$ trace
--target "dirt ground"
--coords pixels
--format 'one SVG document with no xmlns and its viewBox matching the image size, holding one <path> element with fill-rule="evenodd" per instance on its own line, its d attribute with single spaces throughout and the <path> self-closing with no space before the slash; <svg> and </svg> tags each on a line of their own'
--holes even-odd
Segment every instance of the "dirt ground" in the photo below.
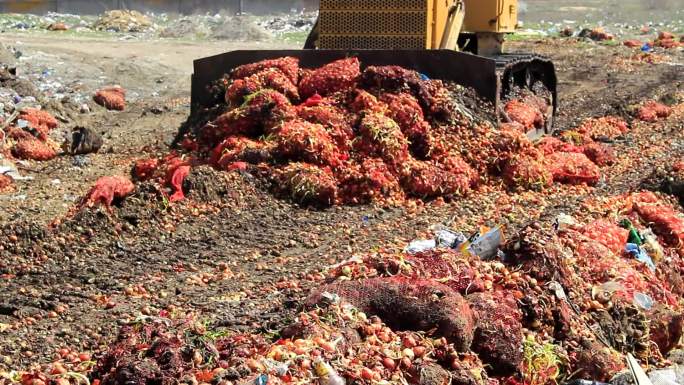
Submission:
<svg viewBox="0 0 684 385">
<path fill-rule="evenodd" d="M 26 59 L 20 62 L 19 70 L 35 77 L 47 68 L 65 84 L 77 84 L 87 96 L 103 84 L 122 84 L 133 96 L 125 113 L 108 112 L 91 104 L 93 113 L 81 114 L 68 104 L 53 108 L 63 117 L 62 131 L 81 124 L 95 129 L 105 135 L 105 152 L 87 156 L 86 166 L 74 166 L 74 158 L 66 155 L 45 163 L 33 163 L 21 171 L 36 179 L 20 183 L 17 192 L 2 197 L 0 241 L 0 370 L 21 369 L 52 360 L 57 349 L 67 347 L 94 353 L 102 352 L 118 331 L 118 324 L 156 315 L 161 309 L 178 314 L 197 312 L 211 325 L 236 330 L 275 330 L 285 325 L 319 272 L 328 265 L 382 245 L 402 245 L 440 223 L 469 233 L 482 225 L 504 224 L 512 234 L 527 221 L 538 219 L 550 220 L 563 211 L 569 215 L 583 210 L 582 202 L 588 198 L 633 191 L 652 170 L 684 155 L 684 116 L 679 114 L 659 126 L 636 125 L 641 142 L 614 142 L 619 162 L 604 172 L 605 178 L 596 189 L 555 185 L 542 202 L 535 193 L 508 194 L 496 189 L 481 191 L 464 200 L 398 208 L 370 206 L 338 207 L 325 210 L 307 209 L 275 198 L 263 191 L 251 177 L 238 174 L 226 176 L 227 190 L 220 202 L 169 205 L 149 199 L 144 187 L 114 211 L 86 211 L 46 228 L 46 224 L 64 215 L 100 175 L 127 174 L 132 160 L 163 152 L 189 112 L 189 96 L 192 59 L 249 46 L 215 42 L 69 40 L 1 34 L 0 43 L 19 47 Z M 557 128 L 571 127 L 584 117 L 625 114 L 631 105 L 684 89 L 684 57 L 680 50 L 664 54 L 660 63 L 650 64 L 633 59 L 634 51 L 627 48 L 548 39 L 513 43 L 511 50 L 541 53 L 555 59 L 559 78 L 560 111 Z M 263 48 L 289 47 L 264 43 Z"/>
<path fill-rule="evenodd" d="M 0 198 L 4 202 L 0 210 L 0 220 L 4 222 L 22 219 L 40 220 L 45 223 L 66 212 L 76 198 L 100 176 L 116 173 L 126 173 L 132 159 L 165 148 L 189 113 L 189 94 L 193 60 L 231 50 L 253 48 L 255 44 L 202 41 L 194 43 L 175 41 L 120 41 L 89 39 L 63 39 L 40 36 L 1 34 L 0 43 L 15 47 L 23 53 L 17 67 L 20 75 L 37 80 L 47 70 L 49 75 L 75 91 L 76 95 L 66 94 L 68 98 L 81 100 L 89 104 L 93 112 L 84 115 L 78 112 L 78 104 L 54 102 L 52 106 L 63 113 L 57 115 L 64 121 L 55 137 L 65 136 L 74 126 L 87 126 L 103 134 L 105 141 L 103 154 L 85 157 L 86 167 L 75 167 L 73 157 L 61 157 L 52 162 L 31 165 L 26 171 L 36 180 L 20 185 L 14 196 Z M 129 90 L 129 106 L 124 113 L 109 112 L 90 101 L 90 95 L 101 86 L 118 84 Z M 287 47 L 289 45 L 257 44 L 264 48 Z"/>
</svg>

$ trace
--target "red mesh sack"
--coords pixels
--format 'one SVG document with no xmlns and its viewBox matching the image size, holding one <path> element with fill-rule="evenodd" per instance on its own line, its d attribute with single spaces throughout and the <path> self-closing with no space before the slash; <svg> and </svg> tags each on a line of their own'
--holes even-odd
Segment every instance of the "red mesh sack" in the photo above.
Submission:
<svg viewBox="0 0 684 385">
<path fill-rule="evenodd" d="M 269 90 L 263 90 L 249 96 L 244 104 L 240 107 L 223 114 L 213 121 L 209 123 L 201 129 L 201 136 L 205 142 L 215 145 L 227 137 L 234 135 L 245 135 L 254 137 L 274 132 L 279 125 L 286 121 L 296 119 L 296 110 L 285 96 L 277 91 Z"/>
<path fill-rule="evenodd" d="M 429 151 L 428 140 L 428 135 L 431 128 L 428 122 L 426 122 L 423 111 L 417 99 L 410 94 L 406 93 L 400 94 L 384 94 L 379 98 L 388 105 L 387 115 L 395 121 L 400 127 L 402 131 L 411 143 L 411 149 L 420 157 L 426 157 Z"/>
<path fill-rule="evenodd" d="M 514 122 L 502 123 L 498 127 L 503 130 L 509 130 L 517 131 L 523 133 L 527 133 L 528 130 L 522 124 L 512 121 Z"/>
<path fill-rule="evenodd" d="M 586 155 L 577 153 L 568 153 L 560 152 L 549 155 L 547 159 L 549 170 L 553 176 L 554 181 L 569 184 L 580 184 L 595 185 L 600 179 L 600 170 Z"/>
<path fill-rule="evenodd" d="M 629 231 L 616 225 L 616 224 L 603 220 L 597 220 L 587 225 L 582 229 L 582 233 L 589 238 L 594 240 L 609 248 L 611 251 L 617 255 L 621 255 L 625 248 L 629 235 Z"/>
<path fill-rule="evenodd" d="M 614 164 L 616 160 L 616 156 L 614 150 L 610 147 L 607 146 L 600 143 L 590 143 L 583 146 L 583 153 L 593 162 L 599 166 L 609 166 Z"/>
<path fill-rule="evenodd" d="M 663 48 L 668 49 L 677 48 L 681 46 L 681 43 L 677 41 L 673 38 L 664 38 L 660 39 L 660 38 L 654 42 L 654 46 Z"/>
<path fill-rule="evenodd" d="M 31 137 L 18 141 L 12 148 L 12 154 L 17 158 L 27 160 L 45 161 L 53 159 L 57 156 L 57 151 L 47 143 Z"/>
<path fill-rule="evenodd" d="M 484 282 L 481 278 L 477 270 L 478 266 L 467 259 L 461 254 L 452 250 L 442 249 L 434 249 L 406 257 L 405 261 L 411 266 L 411 270 L 409 274 L 412 278 L 433 279 L 448 286 L 461 294 L 471 294 L 484 291 Z"/>
<path fill-rule="evenodd" d="M 672 33 L 667 31 L 660 31 L 658 34 L 658 39 L 661 40 L 674 39 L 675 37 L 676 36 Z"/>
<path fill-rule="evenodd" d="M 429 80 L 425 81 L 420 81 L 415 87 L 414 93 L 424 110 L 427 116 L 443 122 L 454 122 L 459 118 L 453 100 L 453 95 L 441 80 Z"/>
<path fill-rule="evenodd" d="M 133 176 L 136 180 L 143 181 L 150 179 L 154 176 L 159 167 L 159 159 L 144 159 L 136 161 L 133 167 Z"/>
<path fill-rule="evenodd" d="M 380 113 L 383 114 L 386 112 L 388 107 L 387 104 L 381 101 L 374 95 L 362 89 L 358 89 L 354 91 L 353 98 L 348 106 L 349 110 L 355 113 L 366 112 Z"/>
<path fill-rule="evenodd" d="M 391 119 L 381 114 L 375 113 L 370 113 L 365 115 L 361 121 L 359 128 L 360 139 L 355 143 L 357 150 L 369 157 L 379 157 L 393 164 L 398 164 L 405 161 L 408 157 L 408 140 L 403 134 L 398 124 Z"/>
<path fill-rule="evenodd" d="M 14 127 L 8 127 L 7 130 L 7 137 L 8 137 L 16 141 L 20 141 L 26 139 L 36 139 L 36 137 L 34 136 L 29 132 L 23 129 Z"/>
<path fill-rule="evenodd" d="M 611 268 L 617 267 L 620 263 L 620 257 L 607 246 L 592 239 L 577 237 L 567 237 L 572 238 L 572 244 L 574 247 L 573 253 L 577 260 L 577 264 L 582 270 L 582 277 L 586 280 L 592 282 L 607 282 L 614 278 L 611 272 Z"/>
<path fill-rule="evenodd" d="M 257 92 L 265 89 L 269 89 L 277 91 L 283 94 L 291 100 L 295 102 L 299 100 L 299 93 L 295 84 L 280 70 L 276 68 L 270 68 L 254 74 L 246 78 L 234 80 L 226 90 L 226 102 L 231 105 L 237 106 L 243 103 L 246 97 Z"/>
<path fill-rule="evenodd" d="M 522 95 L 521 101 L 526 104 L 530 105 L 534 107 L 543 114 L 543 112 L 547 110 L 550 106 L 546 98 L 537 95 L 530 91 L 525 91 L 523 97 Z"/>
<path fill-rule="evenodd" d="M 672 247 L 679 249 L 680 253 L 684 251 L 684 221 L 672 207 L 660 204 L 637 203 L 634 208 L 641 218 L 648 223 L 659 236 L 663 237 L 668 244 Z"/>
<path fill-rule="evenodd" d="M 640 48 L 643 46 L 643 42 L 642 42 L 639 40 L 634 39 L 630 39 L 623 42 L 623 45 L 630 48 Z"/>
<path fill-rule="evenodd" d="M 307 98 L 316 94 L 323 96 L 327 96 L 336 92 L 354 88 L 354 87 L 360 76 L 360 63 L 358 58 L 348 58 L 333 62 L 303 75 L 299 85 L 300 94 L 303 98 Z"/>
<path fill-rule="evenodd" d="M 403 91 L 409 91 L 417 84 L 421 81 L 420 76 L 416 71 L 406 69 L 399 66 L 369 66 L 364 71 L 362 75 L 362 83 L 364 87 L 392 92 Z"/>
<path fill-rule="evenodd" d="M 340 153 L 331 137 L 322 125 L 308 122 L 304 120 L 294 120 L 285 123 L 275 136 L 276 146 L 276 151 L 280 157 L 291 160 L 301 160 L 310 163 L 326 166 L 337 167 L 347 156 Z"/>
<path fill-rule="evenodd" d="M 304 204 L 330 205 L 334 204 L 336 200 L 338 191 L 337 187 L 337 183 L 331 171 L 328 169 L 305 163 L 292 163 L 276 171 L 275 180 L 276 188 L 280 193 L 285 194 L 294 201 Z"/>
<path fill-rule="evenodd" d="M 662 118 L 668 118 L 672 113 L 672 108 L 660 103 L 653 101 L 647 101 L 637 112 L 637 118 L 645 122 L 655 122 Z"/>
<path fill-rule="evenodd" d="M 0 174 L 0 193 L 5 193 L 12 190 L 13 188 L 14 182 L 12 178 L 3 174 Z"/>
<path fill-rule="evenodd" d="M 599 27 L 594 29 L 589 32 L 589 37 L 593 40 L 598 41 L 613 40 L 615 36 L 605 31 L 602 27 Z"/>
<path fill-rule="evenodd" d="M 433 159 L 434 163 L 442 169 L 453 175 L 464 177 L 468 182 L 468 186 L 472 187 L 476 185 L 479 179 L 476 171 L 459 155 L 452 151 L 450 152 L 446 152 L 437 156 Z"/>
<path fill-rule="evenodd" d="M 356 204 L 361 203 L 366 203 L 384 197 L 389 196 L 400 191 L 399 181 L 386 164 L 381 159 L 375 158 L 367 158 L 360 164 L 353 163 L 345 165 L 338 172 L 338 179 L 340 187 L 340 194 L 343 202 Z"/>
<path fill-rule="evenodd" d="M 340 109 L 332 106 L 319 105 L 315 106 L 299 106 L 297 109 L 298 117 L 308 122 L 322 125 L 326 130 L 330 136 L 335 142 L 341 151 L 348 151 L 351 146 L 351 141 L 354 137 L 354 133 L 352 128 L 348 121 L 348 119 Z"/>
<path fill-rule="evenodd" d="M 98 90 L 94 96 L 93 99 L 96 103 L 104 107 L 109 110 L 113 110 L 124 111 L 126 102 L 125 100 L 126 92 L 122 87 L 115 86 L 113 87 L 108 87 Z"/>
<path fill-rule="evenodd" d="M 430 280 L 419 280 L 403 277 L 377 278 L 343 282 L 323 286 L 310 295 L 306 302 L 307 306 L 312 307 L 320 303 L 324 292 L 338 294 L 344 301 L 348 302 L 369 315 L 377 316 L 394 330 L 428 331 L 435 330 L 436 334 L 447 338 L 458 351 L 467 351 L 472 343 L 475 325 L 475 317 L 468 304 L 459 294 L 447 286 Z"/>
<path fill-rule="evenodd" d="M 513 157 L 509 160 L 504 168 L 502 176 L 504 181 L 508 187 L 515 189 L 532 190 L 539 191 L 550 186 L 553 182 L 553 176 L 541 160 L 537 157 L 526 155 Z"/>
<path fill-rule="evenodd" d="M 477 315 L 478 321 L 473 342 L 472 349 L 484 363 L 491 366 L 492 372 L 498 375 L 511 375 L 515 373 L 522 361 L 523 357 L 522 345 L 523 341 L 522 315 L 517 306 L 517 301 L 511 294 L 500 291 L 488 293 L 478 293 L 468 296 L 467 299 L 473 311 Z"/>
<path fill-rule="evenodd" d="M 606 138 L 610 140 L 613 140 L 626 134 L 629 130 L 627 123 L 622 119 L 618 117 L 608 116 L 609 117 L 593 118 L 586 119 L 575 131 L 591 139 L 596 140 Z"/>
<path fill-rule="evenodd" d="M 235 161 L 247 161 L 254 164 L 265 162 L 271 159 L 271 152 L 270 146 L 266 146 L 263 142 L 255 141 L 245 137 L 235 136 L 226 139 L 217 146 L 212 152 L 210 158 L 210 163 L 223 170 L 227 170 Z"/>
<path fill-rule="evenodd" d="M 409 160 L 403 164 L 404 169 L 402 173 L 401 181 L 404 191 L 408 194 L 422 199 L 453 195 L 461 196 L 470 191 L 471 185 L 471 179 L 466 173 L 462 174 L 457 174 L 449 171 L 442 166 L 431 161 L 427 161 Z"/>
<path fill-rule="evenodd" d="M 58 126 L 58 122 L 49 112 L 42 110 L 28 108 L 21 111 L 18 118 L 28 121 L 30 126 L 37 131 L 39 139 L 46 140 L 49 132 Z"/>
<path fill-rule="evenodd" d="M 585 152 L 583 148 L 563 141 L 555 137 L 551 137 L 547 136 L 542 138 L 536 145 L 536 148 L 540 150 L 544 155 L 548 155 L 552 154 L 556 152 L 562 152 L 581 153 Z"/>
<path fill-rule="evenodd" d="M 270 59 L 255 63 L 252 63 L 240 66 L 234 69 L 231 74 L 231 78 L 236 80 L 245 78 L 268 69 L 274 68 L 280 70 L 293 84 L 297 84 L 299 81 L 299 59 L 292 57 L 282 57 L 284 58 Z"/>
<path fill-rule="evenodd" d="M 501 172 L 509 160 L 513 157 L 518 156 L 524 153 L 533 153 L 534 149 L 533 145 L 529 138 L 522 132 L 503 126 L 497 131 L 493 131 L 491 135 L 490 149 L 491 153 L 488 155 L 492 157 L 490 167 L 492 172 L 497 173 Z"/>
<path fill-rule="evenodd" d="M 538 107 L 532 104 L 523 102 L 523 101 L 517 99 L 515 99 L 508 102 L 505 107 L 505 112 L 512 121 L 520 124 L 528 130 L 535 128 L 539 128 L 543 127 L 544 121 L 542 113 L 539 111 Z"/>
<path fill-rule="evenodd" d="M 107 176 L 105 177 L 101 177 L 82 200 L 81 206 L 92 207 L 101 204 L 110 207 L 115 199 L 122 199 L 134 192 L 135 186 L 129 179 L 122 176 Z"/>
</svg>

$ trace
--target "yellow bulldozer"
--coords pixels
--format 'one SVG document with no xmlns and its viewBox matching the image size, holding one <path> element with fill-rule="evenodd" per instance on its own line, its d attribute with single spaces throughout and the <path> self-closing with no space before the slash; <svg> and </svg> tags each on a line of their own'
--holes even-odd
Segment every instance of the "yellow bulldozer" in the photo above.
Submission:
<svg viewBox="0 0 684 385">
<path fill-rule="evenodd" d="M 235 51 L 195 61 L 192 83 L 192 110 L 214 106 L 218 102 L 208 90 L 208 86 L 235 67 L 248 63 L 285 56 L 298 57 L 303 67 L 317 67 L 345 57 L 357 56 L 364 65 L 398 65 L 415 70 L 427 77 L 452 82 L 474 89 L 480 97 L 492 103 L 500 120 L 507 120 L 501 101 L 523 88 L 544 97 L 548 102 L 546 126 L 542 131 L 548 133 L 552 128 L 557 102 L 557 82 L 554 64 L 546 58 L 537 55 L 505 53 L 505 36 L 514 32 L 518 21 L 518 0 L 321 0 L 318 18 L 302 50 L 271 50 Z M 529 135 L 541 134 L 537 130 Z"/>
</svg>

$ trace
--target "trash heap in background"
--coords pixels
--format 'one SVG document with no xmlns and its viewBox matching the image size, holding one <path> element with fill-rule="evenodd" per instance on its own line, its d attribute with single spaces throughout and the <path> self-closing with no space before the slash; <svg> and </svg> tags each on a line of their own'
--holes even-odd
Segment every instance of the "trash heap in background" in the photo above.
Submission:
<svg viewBox="0 0 684 385">
<path fill-rule="evenodd" d="M 476 114 L 462 105 L 463 90 L 438 80 L 431 80 L 414 71 L 396 66 L 371 66 L 364 68 L 356 58 L 343 59 L 315 69 L 300 68 L 297 58 L 287 57 L 237 67 L 214 88 L 225 102 L 213 110 L 205 111 L 182 141 L 183 152 L 163 159 L 141 161 L 134 173 L 137 179 L 156 178 L 170 184 L 178 167 L 192 167 L 208 163 L 219 170 L 248 172 L 270 181 L 274 192 L 300 203 L 322 205 L 365 203 L 375 201 L 400 201 L 406 198 L 431 199 L 439 197 L 452 198 L 466 195 L 478 186 L 501 177 L 511 188 L 542 189 L 554 182 L 596 184 L 600 178 L 600 167 L 610 163 L 611 151 L 591 138 L 602 130 L 626 132 L 627 126 L 623 120 L 588 122 L 581 128 L 582 145 L 573 146 L 562 141 L 534 143 L 525 135 L 529 130 L 543 128 L 548 104 L 546 99 L 528 92 L 509 102 L 506 109 L 510 122 L 499 127 L 487 120 L 474 118 Z"/>
</svg>

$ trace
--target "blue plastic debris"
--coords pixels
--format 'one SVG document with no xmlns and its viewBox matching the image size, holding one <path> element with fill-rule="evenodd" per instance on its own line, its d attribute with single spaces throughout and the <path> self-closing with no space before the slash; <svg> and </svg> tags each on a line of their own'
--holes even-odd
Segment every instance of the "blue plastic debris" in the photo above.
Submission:
<svg viewBox="0 0 684 385">
<path fill-rule="evenodd" d="M 255 385 L 267 385 L 269 380 L 269 376 L 267 374 L 263 374 L 259 376 L 254 380 Z"/>
<path fill-rule="evenodd" d="M 654 301 L 651 297 L 646 294 L 638 292 L 634 294 L 634 303 L 638 306 L 645 310 L 649 310 L 653 307 L 654 303 Z"/>
<path fill-rule="evenodd" d="M 644 248 L 632 243 L 626 243 L 625 251 L 639 261 L 647 265 L 651 271 L 655 272 L 656 268 L 655 264 L 651 258 L 647 253 Z"/>
</svg>

